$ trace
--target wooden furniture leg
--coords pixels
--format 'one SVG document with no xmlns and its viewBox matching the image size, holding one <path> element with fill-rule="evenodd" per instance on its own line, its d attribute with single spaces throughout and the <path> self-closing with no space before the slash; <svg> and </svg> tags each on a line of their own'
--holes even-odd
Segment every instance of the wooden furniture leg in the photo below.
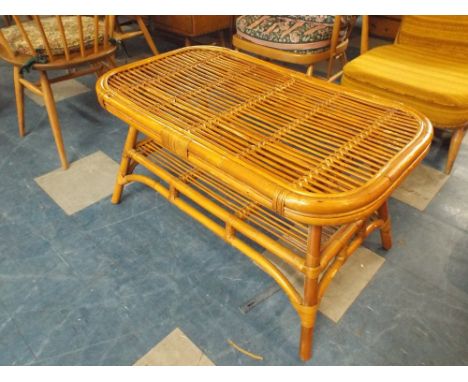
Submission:
<svg viewBox="0 0 468 382">
<path fill-rule="evenodd" d="M 140 28 L 147 43 L 151 50 L 154 55 L 158 55 L 159 53 L 149 32 L 141 16 L 136 16 L 136 20 Z"/>
<path fill-rule="evenodd" d="M 18 121 L 19 134 L 22 138 L 25 134 L 24 110 L 24 88 L 20 81 L 21 78 L 20 67 L 15 65 L 14 68 L 14 84 L 16 101 Z"/>
<path fill-rule="evenodd" d="M 191 39 L 189 37 L 185 37 L 185 46 L 188 47 L 192 45 Z"/>
<path fill-rule="evenodd" d="M 114 61 L 113 58 L 109 57 L 108 57 L 106 58 L 100 62 L 100 66 L 98 70 L 96 70 L 96 76 L 99 77 L 108 71 L 116 67 L 115 59 Z"/>
<path fill-rule="evenodd" d="M 327 79 L 330 78 L 333 72 L 334 67 L 336 59 L 336 56 L 331 56 L 329 59 L 328 63 L 327 72 Z"/>
<path fill-rule="evenodd" d="M 347 61 L 348 61 L 346 52 L 344 52 L 340 54 L 339 59 L 341 63 L 342 67 L 342 68 L 346 65 Z"/>
<path fill-rule="evenodd" d="M 135 147 L 136 141 L 137 143 L 138 132 L 136 128 L 132 126 L 129 126 L 128 134 L 125 142 L 120 165 L 119 172 L 117 176 L 116 182 L 111 200 L 113 204 L 119 204 L 121 200 L 121 196 L 124 184 L 123 179 L 128 173 L 130 164 L 130 157 L 128 156 L 128 152 Z"/>
<path fill-rule="evenodd" d="M 63 140 L 55 103 L 50 83 L 48 78 L 46 72 L 40 70 L 40 82 L 45 104 L 53 134 L 57 149 L 63 169 L 67 169 L 69 166 L 64 147 Z"/>
<path fill-rule="evenodd" d="M 379 217 L 384 221 L 384 225 L 380 229 L 381 242 L 384 249 L 388 250 L 392 247 L 391 224 L 390 216 L 388 210 L 388 201 L 385 201 L 384 203 L 378 210 Z"/>
<path fill-rule="evenodd" d="M 369 43 L 369 16 L 367 15 L 363 15 L 362 17 L 361 38 L 360 49 L 360 53 L 361 55 L 367 52 Z"/>
<path fill-rule="evenodd" d="M 443 171 L 447 174 L 450 174 L 455 160 L 457 156 L 459 150 L 465 133 L 465 129 L 466 128 L 462 127 L 455 130 L 452 135 L 449 149 L 447 162 L 446 164 L 445 171 Z"/>
<path fill-rule="evenodd" d="M 305 361 L 311 358 L 312 354 L 313 334 L 318 305 L 318 299 L 319 285 L 318 280 L 320 273 L 320 254 L 322 226 L 309 226 L 307 249 L 305 264 L 309 272 L 306 274 L 304 284 L 304 301 L 302 306 L 298 310 L 301 320 L 301 330 L 299 356 L 301 360 Z"/>
<path fill-rule="evenodd" d="M 309 76 L 313 76 L 313 66 L 312 64 L 307 67 L 307 72 L 305 73 Z"/>
<path fill-rule="evenodd" d="M 218 37 L 220 41 L 220 45 L 223 47 L 227 47 L 226 46 L 225 31 L 223 30 L 219 30 L 218 33 Z"/>
</svg>

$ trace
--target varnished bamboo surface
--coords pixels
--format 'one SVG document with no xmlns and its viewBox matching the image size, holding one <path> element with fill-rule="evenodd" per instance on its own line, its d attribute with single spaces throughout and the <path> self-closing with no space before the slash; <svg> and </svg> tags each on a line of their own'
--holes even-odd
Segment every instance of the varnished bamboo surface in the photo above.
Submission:
<svg viewBox="0 0 468 382">
<path fill-rule="evenodd" d="M 415 111 L 400 105 L 341 88 L 224 48 L 212 47 L 190 47 L 121 67 L 106 74 L 97 84 L 97 92 L 106 108 L 129 123 L 140 123 L 190 161 L 203 162 L 226 173 L 248 188 L 258 201 L 284 215 L 314 224 L 349 221 L 367 215 L 385 200 L 414 164 L 424 156 L 430 144 L 432 129 L 429 121 Z"/>
<path fill-rule="evenodd" d="M 98 98 L 104 107 L 130 125 L 112 201 L 119 204 L 124 185 L 137 181 L 150 187 L 250 258 L 277 282 L 289 298 L 301 321 L 299 356 L 305 361 L 312 356 L 313 329 L 320 300 L 335 274 L 370 233 L 380 229 L 382 247 L 391 248 L 391 225 L 386 201 L 390 193 L 422 159 L 428 150 L 432 134 L 431 124 L 418 113 L 397 104 L 364 95 L 299 74 L 223 48 L 190 47 L 116 69 L 103 76 L 97 85 Z M 287 264 L 304 278 L 304 290 L 297 290 L 289 276 L 277 265 L 277 259 Z M 138 164 L 149 170 L 152 176 L 134 172 Z M 266 257 L 262 249 L 273 255 L 274 259 Z M 138 141 L 138 132 L 144 136 Z"/>
<path fill-rule="evenodd" d="M 256 230 L 265 234 L 275 242 L 282 241 L 295 253 L 303 258 L 306 251 L 308 230 L 305 224 L 298 223 L 283 217 L 243 195 L 215 176 L 192 166 L 150 139 L 146 139 L 138 144 L 135 151 L 152 161 L 169 174 L 189 185 L 199 193 L 211 200 L 230 214 L 246 222 Z M 337 226 L 328 226 L 323 233 L 323 241 L 326 242 L 338 228 Z M 298 262 L 302 265 L 302 261 Z"/>
</svg>

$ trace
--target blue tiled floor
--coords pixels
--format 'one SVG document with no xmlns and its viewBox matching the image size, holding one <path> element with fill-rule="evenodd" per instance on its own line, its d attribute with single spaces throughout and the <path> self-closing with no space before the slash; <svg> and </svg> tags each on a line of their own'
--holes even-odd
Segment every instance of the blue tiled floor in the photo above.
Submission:
<svg viewBox="0 0 468 382">
<path fill-rule="evenodd" d="M 245 316 L 237 308 L 248 299 L 274 282 L 238 252 L 144 186 L 134 185 L 127 188 L 121 204 L 114 207 L 107 198 L 69 217 L 34 183 L 34 178 L 57 168 L 59 164 L 45 111 L 26 97 L 27 137 L 18 138 L 11 68 L 6 63 L 0 63 L 0 364 L 68 365 L 131 364 L 178 326 L 218 365 L 302 364 L 297 357 L 299 320 L 284 295 L 279 292 Z M 315 356 L 307 365 L 353 364 L 468 364 L 468 165 L 468 142 L 464 143 L 450 179 L 423 213 L 395 200 L 390 205 L 394 223 L 394 248 L 387 252 L 379 249 L 377 235 L 370 238 L 365 245 L 385 256 L 387 261 L 337 325 L 319 313 L 315 341 Z M 100 108 L 92 91 L 58 103 L 58 110 L 69 160 L 74 161 L 100 149 L 118 162 L 126 131 L 125 125 Z M 447 138 L 438 138 L 425 162 L 442 170 L 447 152 Z M 226 344 L 228 339 L 264 357 L 263 363 L 245 357 Z M 162 51 L 173 49 L 177 45 L 158 38 L 156 42 Z M 146 46 L 137 44 L 129 49 L 131 54 L 147 54 Z M 79 79 L 93 89 L 95 76 Z"/>
</svg>

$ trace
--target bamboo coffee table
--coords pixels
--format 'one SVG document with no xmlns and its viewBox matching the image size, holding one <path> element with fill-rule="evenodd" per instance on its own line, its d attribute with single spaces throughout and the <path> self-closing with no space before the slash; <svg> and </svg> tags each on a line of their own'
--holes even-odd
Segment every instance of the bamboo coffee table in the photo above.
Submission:
<svg viewBox="0 0 468 382">
<path fill-rule="evenodd" d="M 97 91 L 101 106 L 130 125 L 112 201 L 120 203 L 123 186 L 132 182 L 140 182 L 152 188 L 250 258 L 279 284 L 289 298 L 301 321 L 300 356 L 304 361 L 311 357 L 313 330 L 318 306 L 326 288 L 338 270 L 371 232 L 379 228 L 383 247 L 391 248 L 391 231 L 387 200 L 393 191 L 427 154 L 432 136 L 432 128 L 429 121 L 419 113 L 400 104 L 342 88 L 225 48 L 211 47 L 189 47 L 146 59 L 111 70 L 98 81 Z M 304 290 L 296 290 L 291 281 L 272 260 L 257 249 L 263 248 L 304 276 Z M 154 174 L 154 178 L 133 172 L 139 164 Z M 138 132 L 145 136 L 138 141 Z"/>
</svg>

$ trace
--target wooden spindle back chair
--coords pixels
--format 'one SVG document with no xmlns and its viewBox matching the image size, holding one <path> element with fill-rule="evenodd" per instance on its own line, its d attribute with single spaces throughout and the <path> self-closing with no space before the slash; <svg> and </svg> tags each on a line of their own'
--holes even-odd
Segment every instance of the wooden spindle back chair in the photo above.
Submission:
<svg viewBox="0 0 468 382">
<path fill-rule="evenodd" d="M 33 93 L 44 98 L 44 103 L 47 110 L 54 138 L 63 169 L 67 169 L 69 165 L 65 152 L 63 141 L 51 84 L 62 81 L 93 73 L 101 74 L 107 69 L 115 66 L 114 59 L 115 47 L 112 43 L 112 31 L 110 27 L 110 16 L 33 16 L 25 20 L 19 16 L 12 16 L 13 25 L 0 29 L 0 57 L 14 66 L 14 83 L 18 117 L 19 133 L 23 137 L 25 133 L 24 108 L 24 88 L 29 89 Z M 25 78 L 25 72 L 32 70 L 39 72 L 39 82 L 33 82 Z M 49 79 L 48 71 L 62 70 L 61 74 Z"/>
<path fill-rule="evenodd" d="M 237 32 L 233 37 L 232 43 L 236 49 L 264 57 L 273 60 L 281 61 L 287 63 L 303 65 L 307 66 L 307 75 L 313 75 L 314 64 L 328 59 L 327 78 L 332 76 L 336 60 L 339 58 L 343 66 L 347 63 L 346 52 L 349 43 L 349 39 L 356 20 L 356 16 L 333 16 L 332 27 L 329 39 L 329 43 L 327 49 L 310 50 L 301 51 L 302 47 L 294 48 L 294 44 L 290 43 L 277 45 L 290 45 L 289 49 L 283 49 L 266 45 L 258 39 L 248 39 L 245 32 L 242 36 L 237 28 Z M 316 28 L 315 24 L 321 23 L 312 23 L 310 30 L 312 33 Z M 268 16 L 275 18 L 281 18 L 281 16 Z M 304 18 L 318 16 L 303 16 Z M 253 23 L 259 25 L 258 20 Z M 328 24 L 323 23 L 323 28 Z M 306 18 L 303 22 L 307 22 Z M 323 43 L 327 42 L 324 39 Z"/>
</svg>

